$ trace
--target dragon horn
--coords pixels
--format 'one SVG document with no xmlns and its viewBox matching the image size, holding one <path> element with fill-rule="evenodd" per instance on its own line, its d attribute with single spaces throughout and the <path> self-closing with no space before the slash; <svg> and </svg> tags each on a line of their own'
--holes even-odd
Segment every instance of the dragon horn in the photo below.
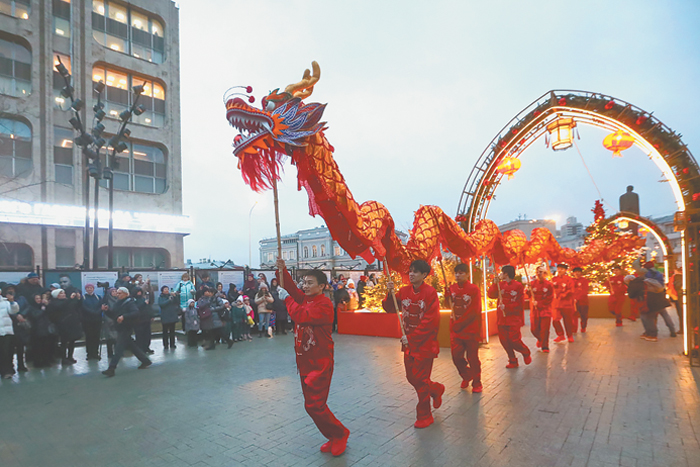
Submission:
<svg viewBox="0 0 700 467">
<path fill-rule="evenodd" d="M 285 92 L 293 95 L 293 97 L 297 97 L 303 99 L 311 95 L 315 84 L 320 80 L 320 67 L 316 61 L 312 61 L 313 76 L 308 68 L 306 69 L 300 82 L 288 85 L 285 89 Z"/>
</svg>

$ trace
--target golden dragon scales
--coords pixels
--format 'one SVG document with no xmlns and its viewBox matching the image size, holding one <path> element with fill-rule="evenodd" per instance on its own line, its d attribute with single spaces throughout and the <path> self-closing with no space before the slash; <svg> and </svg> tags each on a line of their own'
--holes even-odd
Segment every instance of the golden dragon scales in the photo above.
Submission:
<svg viewBox="0 0 700 467">
<path fill-rule="evenodd" d="M 326 104 L 303 102 L 312 92 L 320 77 L 320 66 L 312 61 L 312 71 L 306 69 L 300 82 L 288 86 L 280 93 L 278 88 L 262 99 L 260 108 L 253 107 L 254 98 L 232 88 L 224 97 L 227 121 L 240 132 L 234 139 L 234 148 L 244 180 L 255 191 L 267 190 L 279 177 L 281 163 L 288 157 L 297 168 L 298 188 L 304 187 L 308 193 L 310 214 L 323 217 L 333 238 L 353 257 L 361 256 L 370 263 L 376 259 L 386 261 L 390 268 L 405 275 L 412 260 L 421 259 L 428 261 L 440 256 L 444 249 L 465 261 L 484 255 L 499 264 L 521 265 L 546 259 L 578 266 L 617 258 L 624 252 L 641 246 L 642 238 L 631 235 L 623 235 L 610 245 L 598 239 L 579 251 L 561 247 L 547 228 L 533 229 L 529 242 L 523 231 L 513 230 L 501 233 L 495 223 L 486 219 L 479 221 L 472 232 L 465 232 L 457 222 L 436 206 L 422 206 L 417 210 L 407 243 L 403 244 L 396 234 L 394 220 L 384 205 L 376 201 L 369 201 L 359 204 L 354 198 L 333 156 L 334 149 L 325 136 L 325 122 L 320 122 Z M 251 94 L 251 87 L 239 87 Z"/>
</svg>

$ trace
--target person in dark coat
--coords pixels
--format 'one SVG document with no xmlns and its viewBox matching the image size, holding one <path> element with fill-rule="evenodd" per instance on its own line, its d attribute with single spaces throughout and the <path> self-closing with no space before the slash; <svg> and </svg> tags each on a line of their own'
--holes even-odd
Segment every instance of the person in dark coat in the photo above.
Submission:
<svg viewBox="0 0 700 467">
<path fill-rule="evenodd" d="M 117 366 L 124 353 L 124 350 L 128 348 L 141 362 L 139 369 L 147 369 L 152 363 L 148 357 L 131 337 L 131 335 L 134 323 L 138 321 L 141 313 L 136 305 L 136 302 L 130 296 L 129 290 L 125 287 L 120 287 L 117 291 L 118 300 L 115 304 L 111 312 L 116 318 L 118 337 L 114 355 L 110 361 L 108 369 L 101 372 L 108 377 L 113 377 Z"/>
<path fill-rule="evenodd" d="M 86 293 L 83 298 L 81 304 L 82 320 L 82 324 L 85 335 L 85 342 L 86 346 L 87 360 L 100 360 L 99 354 L 100 341 L 102 322 L 102 298 L 94 293 L 95 287 L 92 283 L 85 284 Z"/>
<path fill-rule="evenodd" d="M 79 309 L 80 305 L 80 294 L 74 291 L 68 299 L 63 289 L 55 289 L 51 294 L 52 298 L 47 307 L 48 314 L 52 321 L 56 326 L 61 342 L 61 347 L 62 365 L 68 365 L 78 362 L 73 357 L 74 350 L 76 341 L 81 338 L 83 333 Z"/>
<path fill-rule="evenodd" d="M 276 315 L 275 334 L 282 334 L 286 335 L 287 333 L 286 329 L 288 320 L 288 314 L 286 306 L 283 300 L 280 299 L 279 294 L 279 284 L 277 278 L 273 278 L 271 281 L 270 291 L 274 299 L 273 305 L 273 309 Z"/>
<path fill-rule="evenodd" d="M 252 274 L 248 274 L 247 279 L 244 284 L 242 295 L 250 297 L 250 306 L 252 307 L 254 314 L 254 321 L 257 323 L 259 319 L 257 308 L 257 304 L 256 304 L 254 299 L 258 292 L 259 283 L 255 278 L 254 274 L 250 273 Z"/>
<path fill-rule="evenodd" d="M 40 279 L 38 274 L 34 272 L 27 274 L 26 279 L 21 282 L 17 287 L 17 296 L 23 296 L 27 301 L 27 303 L 31 303 L 33 301 L 36 294 L 42 295 L 46 290 L 40 283 Z"/>
<path fill-rule="evenodd" d="M 52 344 L 55 326 L 50 320 L 46 309 L 49 301 L 40 294 L 35 294 L 30 301 L 27 310 L 27 316 L 31 324 L 31 337 L 33 361 L 34 368 L 41 368 L 50 366 L 52 362 Z"/>
<path fill-rule="evenodd" d="M 339 306 L 343 312 L 347 304 L 350 300 L 350 296 L 346 288 L 346 282 L 345 278 L 341 275 L 338 280 L 337 288 L 334 292 L 333 298 L 334 306 L 334 314 L 333 331 L 337 331 L 337 320 Z"/>
<path fill-rule="evenodd" d="M 109 288 L 102 301 L 101 308 L 103 314 L 102 333 L 102 337 L 105 341 L 106 345 L 108 358 L 111 359 L 114 353 L 114 349 L 117 341 L 118 334 L 116 328 L 116 317 L 113 313 L 114 306 L 118 300 L 117 293 L 117 289 L 112 287 L 113 288 Z"/>
<path fill-rule="evenodd" d="M 359 302 L 358 305 L 360 309 L 364 308 L 364 292 L 367 285 L 367 280 L 368 280 L 367 276 L 363 275 L 361 275 L 357 285 L 357 293 L 359 298 Z"/>
<path fill-rule="evenodd" d="M 154 351 L 150 349 L 150 345 L 152 336 L 151 326 L 152 318 L 151 314 L 152 312 L 149 301 L 145 296 L 143 289 L 136 287 L 131 291 L 131 295 L 134 300 L 136 305 L 140 312 L 137 320 L 134 324 L 134 330 L 136 343 L 139 345 L 144 352 L 150 355 L 154 353 Z"/>
<path fill-rule="evenodd" d="M 131 294 L 134 287 L 131 276 L 128 274 L 122 274 L 119 279 L 115 282 L 114 286 L 117 290 L 120 287 L 124 287 L 128 289 L 130 293 Z"/>
<path fill-rule="evenodd" d="M 214 295 L 214 289 L 208 287 L 202 289 L 203 295 L 197 303 L 197 307 L 200 320 L 200 326 L 203 333 L 203 338 L 205 341 L 205 350 L 214 350 L 218 339 L 220 330 L 223 326 L 220 313 L 224 310 L 224 305 L 222 300 Z"/>
<path fill-rule="evenodd" d="M 229 287 L 227 294 L 227 297 L 226 297 L 230 304 L 234 304 L 238 299 L 240 295 L 235 284 L 231 283 L 230 282 Z"/>
<path fill-rule="evenodd" d="M 170 293 L 169 287 L 165 285 L 161 287 L 161 294 L 158 300 L 158 304 L 161 311 L 161 322 L 163 330 L 162 338 L 163 346 L 166 351 L 169 347 L 176 350 L 175 340 L 175 325 L 178 321 L 181 310 L 179 305 L 180 301 L 178 296 Z"/>
</svg>

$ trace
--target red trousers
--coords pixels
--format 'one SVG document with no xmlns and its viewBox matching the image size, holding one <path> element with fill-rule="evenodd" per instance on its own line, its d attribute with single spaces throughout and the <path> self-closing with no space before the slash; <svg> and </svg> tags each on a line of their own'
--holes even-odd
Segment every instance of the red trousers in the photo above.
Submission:
<svg viewBox="0 0 700 467">
<path fill-rule="evenodd" d="M 418 398 L 418 403 L 416 407 L 417 419 L 422 420 L 431 417 L 431 396 L 437 395 L 444 386 L 439 383 L 431 381 L 430 377 L 434 358 L 419 358 L 412 356 L 404 352 L 404 363 L 408 382 L 415 388 Z"/>
<path fill-rule="evenodd" d="M 614 314 L 616 318 L 616 324 L 622 323 L 622 310 L 624 303 L 624 295 L 618 297 L 618 296 L 611 295 L 608 300 L 608 305 L 610 313 Z"/>
<path fill-rule="evenodd" d="M 305 408 L 308 414 L 312 419 L 323 436 L 329 439 L 338 439 L 343 437 L 347 431 L 346 427 L 335 417 L 326 404 L 328 398 L 331 380 L 333 372 L 333 364 L 332 362 L 322 370 L 308 375 L 301 375 L 301 384 L 305 402 Z"/>
<path fill-rule="evenodd" d="M 552 323 L 555 329 L 557 336 L 563 336 L 565 330 L 567 337 L 573 337 L 574 327 L 573 320 L 574 310 L 570 308 L 557 308 L 557 315 L 562 317 L 564 322 L 564 328 L 562 328 L 561 320 L 557 318 Z"/>
<path fill-rule="evenodd" d="M 517 362 L 517 358 L 515 354 L 516 350 L 526 357 L 530 355 L 530 349 L 523 343 L 520 328 L 520 326 L 512 325 L 498 325 L 498 331 L 499 339 L 508 356 L 510 362 Z"/>
<path fill-rule="evenodd" d="M 480 386 L 481 365 L 478 354 L 479 342 L 475 339 L 463 339 L 451 334 L 450 338 L 451 344 L 451 353 L 453 362 L 463 380 L 473 380 L 472 386 Z"/>
<path fill-rule="evenodd" d="M 551 323 L 552 318 L 548 316 L 549 317 L 543 317 L 535 318 L 535 326 L 531 325 L 533 334 L 541 343 L 541 348 L 544 350 L 550 349 L 548 348 Z"/>
</svg>

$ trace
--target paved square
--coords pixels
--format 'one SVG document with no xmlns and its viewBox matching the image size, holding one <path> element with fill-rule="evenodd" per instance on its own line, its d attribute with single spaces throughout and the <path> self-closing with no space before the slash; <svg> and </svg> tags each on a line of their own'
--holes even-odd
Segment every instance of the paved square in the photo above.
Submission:
<svg viewBox="0 0 700 467">
<path fill-rule="evenodd" d="M 324 440 L 304 410 L 290 335 L 235 344 L 231 351 L 220 345 L 215 351 L 187 349 L 182 342 L 175 351 L 163 351 L 159 340 L 153 339 L 154 365 L 146 371 L 136 371 L 136 358 L 123 359 L 114 378 L 108 379 L 99 373 L 108 363 L 84 362 L 84 349 L 75 352 L 79 363 L 68 369 L 33 370 L 0 383 L 0 467 L 78 466 L 143 467 L 306 466 L 384 465 L 399 466 L 638 466 L 700 466 L 700 371 L 688 367 L 687 360 L 679 354 L 682 344 L 662 329 L 658 344 L 640 340 L 641 324 L 625 322 L 625 327 L 615 328 L 611 320 L 592 320 L 587 335 L 578 334 L 575 344 L 553 345 L 551 354 L 534 353 L 533 364 L 506 371 L 507 359 L 496 338 L 481 350 L 484 392 L 478 395 L 459 388 L 460 379 L 451 362 L 449 350 L 444 348 L 434 365 L 433 379 L 447 385 L 443 406 L 434 412 L 436 424 L 424 430 L 413 429 L 416 395 L 405 379 L 399 345 L 394 339 L 336 335 L 336 367 L 328 406 L 352 432 L 345 456 L 337 458 L 318 452 Z M 525 326 L 526 343 L 534 349 L 534 342 Z"/>
</svg>

